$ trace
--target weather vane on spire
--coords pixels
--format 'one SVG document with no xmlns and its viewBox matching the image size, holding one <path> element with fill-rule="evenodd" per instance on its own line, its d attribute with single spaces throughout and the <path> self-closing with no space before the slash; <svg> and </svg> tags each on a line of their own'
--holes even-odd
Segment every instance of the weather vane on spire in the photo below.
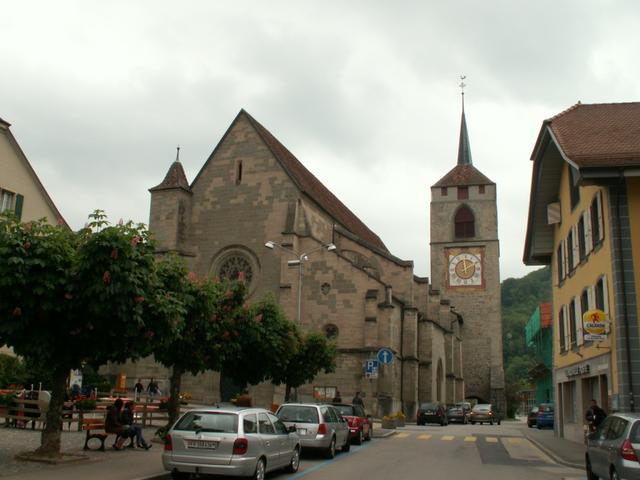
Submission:
<svg viewBox="0 0 640 480">
<path fill-rule="evenodd" d="M 466 78 L 465 74 L 460 76 L 461 82 L 459 85 L 459 86 L 461 89 L 462 103 L 462 107 L 464 111 L 464 89 L 467 85 L 463 82 Z"/>
<path fill-rule="evenodd" d="M 176 162 L 179 162 L 180 144 L 179 146 L 178 144 L 177 149 L 176 158 Z"/>
</svg>

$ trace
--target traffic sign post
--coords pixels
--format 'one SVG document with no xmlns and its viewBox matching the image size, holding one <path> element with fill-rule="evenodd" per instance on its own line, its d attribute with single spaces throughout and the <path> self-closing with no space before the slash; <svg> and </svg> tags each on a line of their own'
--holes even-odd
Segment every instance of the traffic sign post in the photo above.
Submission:
<svg viewBox="0 0 640 480">
<path fill-rule="evenodd" d="M 394 359 L 394 355 L 392 350 L 388 348 L 384 347 L 386 348 L 381 348 L 377 353 L 377 357 L 378 361 L 382 364 L 388 365 L 392 363 Z"/>
<path fill-rule="evenodd" d="M 369 359 L 363 362 L 363 367 L 365 378 L 373 379 L 378 377 L 379 363 L 377 359 Z"/>
</svg>

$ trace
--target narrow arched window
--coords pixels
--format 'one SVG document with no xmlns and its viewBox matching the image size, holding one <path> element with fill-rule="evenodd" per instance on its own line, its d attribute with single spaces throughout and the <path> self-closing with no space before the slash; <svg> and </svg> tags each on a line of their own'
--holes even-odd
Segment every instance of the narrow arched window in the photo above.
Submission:
<svg viewBox="0 0 640 480">
<path fill-rule="evenodd" d="M 467 207 L 463 205 L 456 213 L 454 221 L 455 225 L 455 238 L 469 238 L 475 236 L 475 221 L 474 216 L 471 210 Z"/>
</svg>

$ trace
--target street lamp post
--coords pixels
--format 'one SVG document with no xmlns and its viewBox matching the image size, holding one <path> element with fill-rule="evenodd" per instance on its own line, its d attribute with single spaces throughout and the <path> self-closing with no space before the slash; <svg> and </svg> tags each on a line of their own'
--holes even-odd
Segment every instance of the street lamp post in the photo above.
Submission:
<svg viewBox="0 0 640 480">
<path fill-rule="evenodd" d="M 273 249 L 278 248 L 292 255 L 297 258 L 286 261 L 289 267 L 298 266 L 298 281 L 297 304 L 297 309 L 296 320 L 299 325 L 301 318 L 302 288 L 303 278 L 303 263 L 309 260 L 309 255 L 317 251 L 324 249 L 328 251 L 334 251 L 337 247 L 332 243 L 326 243 L 308 252 L 299 253 L 285 247 L 274 241 L 268 241 L 264 244 L 266 248 Z"/>
</svg>

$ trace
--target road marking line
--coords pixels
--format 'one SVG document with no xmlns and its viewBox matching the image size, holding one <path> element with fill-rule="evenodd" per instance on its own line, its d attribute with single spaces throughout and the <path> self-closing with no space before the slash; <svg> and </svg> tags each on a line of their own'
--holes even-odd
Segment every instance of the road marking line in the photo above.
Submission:
<svg viewBox="0 0 640 480">
<path fill-rule="evenodd" d="M 399 433 L 394 436 L 397 438 L 401 438 L 401 439 L 409 437 L 411 435 L 408 433 Z"/>
<path fill-rule="evenodd" d="M 417 438 L 421 440 L 427 440 L 433 437 L 431 436 L 433 435 L 425 434 L 421 434 L 423 435 L 419 435 Z"/>
<path fill-rule="evenodd" d="M 522 443 L 522 438 L 514 437 L 510 437 L 506 439 L 509 443 L 513 444 L 518 445 Z"/>
<path fill-rule="evenodd" d="M 478 437 L 472 436 L 466 436 L 464 439 L 465 442 L 476 442 L 477 438 Z"/>
<path fill-rule="evenodd" d="M 454 439 L 455 437 L 452 435 L 445 435 L 441 437 L 441 440 L 446 441 L 450 441 Z"/>
<path fill-rule="evenodd" d="M 496 437 L 486 437 L 486 442 L 489 443 L 498 443 L 498 438 Z"/>
</svg>

